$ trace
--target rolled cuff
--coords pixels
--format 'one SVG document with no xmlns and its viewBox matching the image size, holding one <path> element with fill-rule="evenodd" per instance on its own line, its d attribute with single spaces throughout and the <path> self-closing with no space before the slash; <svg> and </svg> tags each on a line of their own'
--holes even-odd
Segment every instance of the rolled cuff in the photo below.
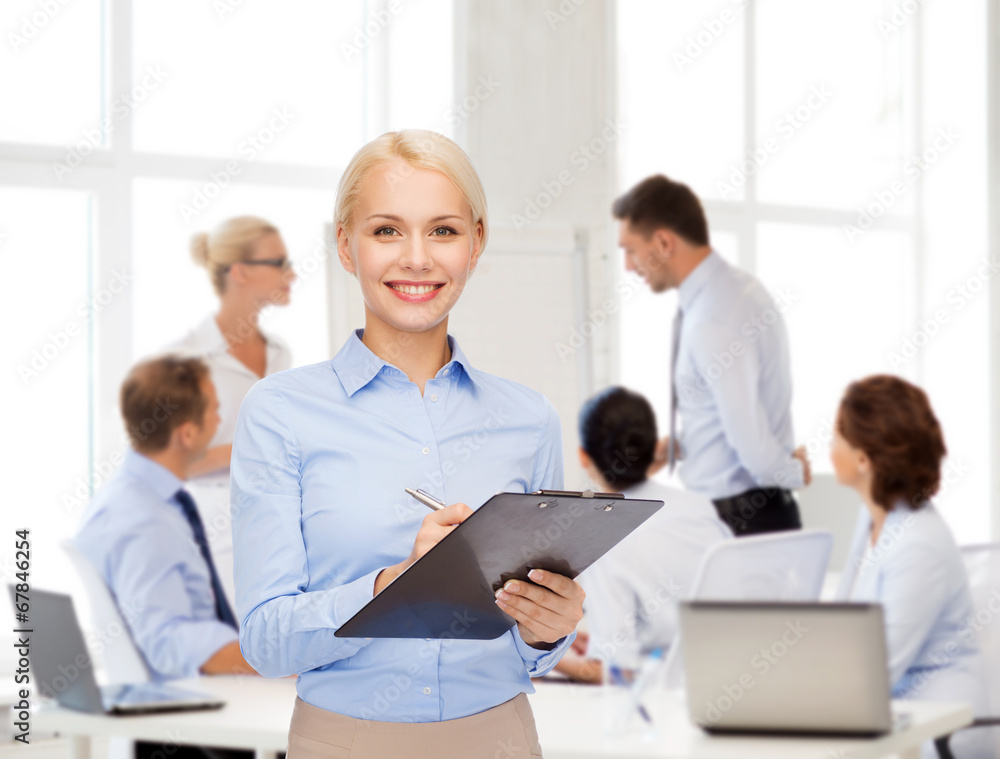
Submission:
<svg viewBox="0 0 1000 759">
<path fill-rule="evenodd" d="M 529 677 L 540 677 L 551 670 L 571 646 L 576 637 L 576 631 L 556 642 L 555 648 L 548 650 L 534 648 L 526 643 L 521 636 L 516 624 L 511 630 L 517 650 L 524 662 Z"/>
</svg>

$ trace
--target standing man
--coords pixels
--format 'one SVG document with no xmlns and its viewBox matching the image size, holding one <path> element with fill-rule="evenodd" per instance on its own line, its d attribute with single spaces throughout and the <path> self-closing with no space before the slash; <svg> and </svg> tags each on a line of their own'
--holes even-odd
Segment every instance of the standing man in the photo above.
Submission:
<svg viewBox="0 0 1000 759">
<path fill-rule="evenodd" d="M 198 358 L 165 357 L 146 361 L 134 367 L 121 387 L 121 410 L 132 446 L 118 471 L 88 506 L 74 543 L 100 573 L 120 607 L 139 610 L 128 623 L 134 640 L 155 679 L 195 677 L 200 674 L 256 674 L 240 653 L 236 620 L 222 587 L 211 557 L 203 525 L 193 500 L 184 487 L 184 476 L 193 462 L 204 456 L 219 423 L 218 402 L 206 365 Z"/>
<path fill-rule="evenodd" d="M 707 221 L 698 197 L 685 185 L 658 174 L 645 179 L 613 203 L 613 216 L 620 221 L 619 243 L 625 253 L 626 269 L 640 274 L 654 293 L 678 289 L 678 310 L 674 320 L 671 369 L 672 395 L 669 436 L 660 442 L 651 472 L 684 458 L 679 473 L 686 488 L 710 498 L 721 516 L 737 536 L 801 528 L 799 510 L 790 490 L 803 487 L 812 480 L 805 448 L 794 449 L 790 404 L 792 393 L 787 332 L 775 302 L 756 278 L 730 265 L 710 246 Z"/>
</svg>

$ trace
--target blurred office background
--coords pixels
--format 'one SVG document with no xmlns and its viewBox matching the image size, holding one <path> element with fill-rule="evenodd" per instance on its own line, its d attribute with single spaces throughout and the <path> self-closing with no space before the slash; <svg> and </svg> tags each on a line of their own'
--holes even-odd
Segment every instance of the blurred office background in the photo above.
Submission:
<svg viewBox="0 0 1000 759">
<path fill-rule="evenodd" d="M 184 334 L 217 305 L 205 272 L 190 262 L 188 238 L 235 214 L 259 214 L 279 225 L 299 274 L 290 307 L 267 314 L 264 325 L 290 342 L 296 366 L 330 358 L 364 318 L 359 294 L 330 247 L 332 206 L 340 172 L 358 146 L 389 129 L 424 126 L 453 137 L 472 155 L 489 194 L 492 232 L 487 252 L 450 327 L 478 367 L 532 385 L 548 395 L 562 414 L 568 488 L 586 486 L 575 457 L 577 410 L 585 397 L 618 382 L 649 395 L 664 425 L 669 407 L 669 336 L 676 295 L 654 296 L 624 269 L 609 204 L 646 175 L 661 172 L 690 184 L 706 203 L 714 245 L 727 259 L 758 275 L 779 300 L 792 340 L 796 437 L 809 448 L 817 481 L 801 495 L 806 523 L 844 528 L 859 504 L 832 481 L 826 446 L 840 393 L 850 380 L 878 372 L 895 372 L 924 386 L 942 421 L 949 450 L 945 488 L 937 500 L 961 544 L 1000 539 L 1000 279 L 989 265 L 1000 237 L 1000 1 L 844 0 L 834 3 L 649 0 L 399 0 L 368 2 L 206 0 L 7 0 L 0 13 L 0 242 L 5 287 L 0 301 L 7 361 L 2 377 L 5 498 L 2 539 L 12 541 L 15 527 L 32 529 L 32 584 L 59 589 L 68 571 L 56 545 L 72 534 L 86 501 L 116 467 L 127 445 L 116 405 L 119 385 L 130 364 Z M 0 552 L 9 579 L 13 546 Z"/>
</svg>

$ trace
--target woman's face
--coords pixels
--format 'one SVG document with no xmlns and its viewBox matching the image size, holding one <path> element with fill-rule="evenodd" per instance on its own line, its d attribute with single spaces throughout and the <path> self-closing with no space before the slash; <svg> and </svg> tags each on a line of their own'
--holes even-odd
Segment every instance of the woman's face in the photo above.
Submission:
<svg viewBox="0 0 1000 759">
<path fill-rule="evenodd" d="M 285 245 L 280 235 L 276 233 L 269 233 L 264 235 L 254 243 L 251 254 L 247 260 L 233 264 L 230 276 L 237 276 L 241 284 L 255 302 L 261 305 L 287 305 L 290 300 L 291 285 L 298 278 L 292 268 Z"/>
<path fill-rule="evenodd" d="M 834 432 L 830 450 L 830 457 L 837 481 L 841 484 L 858 489 L 865 481 L 869 468 L 867 455 L 861 450 L 853 447 L 843 436 L 840 430 L 841 425 L 839 415 L 834 428 Z"/>
<path fill-rule="evenodd" d="M 364 177 L 353 213 L 350 232 L 338 227 L 338 252 L 344 268 L 358 277 L 366 307 L 368 320 L 375 319 L 396 330 L 407 332 L 423 332 L 441 323 L 459 298 L 478 260 L 483 232 L 482 225 L 474 222 L 470 207 L 454 184 L 439 171 L 414 167 L 400 160 L 379 164 Z"/>
</svg>

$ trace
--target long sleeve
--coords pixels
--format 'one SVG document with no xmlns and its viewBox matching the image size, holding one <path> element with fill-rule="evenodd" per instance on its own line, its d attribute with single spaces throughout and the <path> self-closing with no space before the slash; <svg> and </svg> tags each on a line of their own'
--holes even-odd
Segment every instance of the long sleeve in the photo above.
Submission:
<svg viewBox="0 0 1000 759">
<path fill-rule="evenodd" d="M 280 677 L 304 672 L 352 655 L 365 645 L 364 640 L 336 638 L 335 631 L 372 598 L 378 570 L 329 589 L 308 591 L 309 569 L 301 525 L 300 463 L 293 433 L 285 423 L 284 398 L 258 384 L 248 395 L 241 408 L 233 448 L 231 478 L 237 609 L 241 621 L 240 642 L 244 657 L 262 676 Z"/>
</svg>

